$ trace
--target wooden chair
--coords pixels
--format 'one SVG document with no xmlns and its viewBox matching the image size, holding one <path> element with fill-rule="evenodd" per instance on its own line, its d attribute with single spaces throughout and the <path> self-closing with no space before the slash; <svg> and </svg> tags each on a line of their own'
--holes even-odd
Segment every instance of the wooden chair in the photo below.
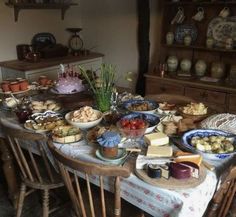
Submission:
<svg viewBox="0 0 236 217">
<path fill-rule="evenodd" d="M 87 216 L 96 217 L 107 217 L 105 216 L 120 217 L 121 215 L 121 208 L 120 185 L 120 177 L 126 178 L 130 176 L 130 172 L 128 168 L 123 167 L 119 166 L 110 166 L 86 162 L 76 159 L 69 158 L 65 155 L 59 150 L 54 147 L 52 143 L 49 142 L 49 147 L 55 159 L 57 160 L 59 167 L 61 173 L 73 204 L 74 210 L 77 217 L 89 217 Z M 104 177 L 114 177 L 114 195 L 112 194 L 113 198 L 106 198 L 108 192 L 104 191 Z M 130 204 L 129 208 L 125 210 L 130 213 L 124 216 L 130 217 L 144 216 L 142 212 Z M 96 188 L 92 185 L 90 185 L 90 178 L 95 175 L 99 178 L 99 187 L 98 196 L 96 193 Z M 85 190 L 81 185 L 81 180 L 79 181 L 77 171 L 83 174 L 86 182 L 87 194 L 84 194 Z M 111 215 L 107 215 L 109 207 L 112 203 L 113 206 Z M 95 202 L 98 198 L 100 200 Z"/>
<path fill-rule="evenodd" d="M 191 102 L 195 102 L 195 100 L 189 97 L 181 95 L 169 94 L 154 94 L 152 95 L 146 95 L 145 98 L 148 99 L 153 100 L 159 102 L 165 102 L 177 104 L 186 104 Z"/>
<path fill-rule="evenodd" d="M 204 217 L 225 217 L 228 213 L 234 197 L 236 192 L 236 166 L 232 166 L 227 173 L 225 173 L 221 179 L 221 183 L 218 189 L 217 189 L 209 206 Z"/>
<path fill-rule="evenodd" d="M 17 204 L 17 208 L 16 217 L 20 217 L 21 215 L 25 197 L 36 190 L 41 190 L 43 194 L 42 193 L 43 209 L 43 217 L 47 217 L 50 213 L 56 211 L 59 207 L 49 210 L 49 190 L 54 189 L 64 186 L 60 174 L 57 174 L 55 170 L 51 165 L 46 155 L 45 149 L 42 147 L 46 146 L 47 138 L 43 135 L 30 132 L 19 129 L 12 128 L 2 122 L 3 131 L 6 137 L 6 141 L 8 142 L 17 163 L 21 177 L 21 185 L 20 192 Z M 26 191 L 28 187 L 30 190 Z"/>
</svg>

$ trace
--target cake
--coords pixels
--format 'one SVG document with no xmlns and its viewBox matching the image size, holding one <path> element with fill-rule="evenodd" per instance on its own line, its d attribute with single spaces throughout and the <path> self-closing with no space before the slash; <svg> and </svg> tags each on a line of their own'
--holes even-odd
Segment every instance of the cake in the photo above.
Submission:
<svg viewBox="0 0 236 217">
<path fill-rule="evenodd" d="M 56 83 L 55 88 L 58 93 L 65 94 L 75 93 L 80 92 L 84 90 L 84 85 L 83 87 L 82 81 L 79 77 L 79 74 L 69 67 L 68 66 L 67 70 L 63 70 L 63 72 L 59 73 L 58 79 Z"/>
<path fill-rule="evenodd" d="M 97 140 L 101 147 L 101 153 L 104 157 L 109 158 L 113 158 L 117 157 L 118 153 L 118 144 L 120 143 L 121 139 L 120 135 L 118 133 L 110 131 L 106 131 L 108 132 L 103 133 Z"/>
</svg>

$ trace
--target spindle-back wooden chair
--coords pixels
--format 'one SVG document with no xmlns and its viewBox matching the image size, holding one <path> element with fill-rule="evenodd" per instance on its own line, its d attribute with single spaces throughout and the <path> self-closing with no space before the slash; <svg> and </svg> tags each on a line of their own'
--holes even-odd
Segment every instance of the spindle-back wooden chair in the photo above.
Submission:
<svg viewBox="0 0 236 217">
<path fill-rule="evenodd" d="M 121 208 L 120 185 L 120 177 L 126 178 L 130 176 L 130 172 L 128 168 L 123 167 L 119 166 L 112 166 L 104 165 L 93 163 L 86 162 L 76 159 L 69 158 L 65 155 L 59 150 L 54 147 L 52 143 L 49 142 L 49 146 L 52 153 L 55 159 L 57 160 L 59 167 L 61 173 L 73 204 L 74 210 L 77 217 L 89 217 L 87 216 L 96 217 L 104 217 L 108 216 L 107 210 L 108 206 L 110 206 L 113 201 L 109 200 L 109 204 L 106 203 L 107 199 L 105 196 L 107 192 L 104 191 L 104 177 L 114 177 L 114 206 L 112 212 L 109 216 L 114 217 L 121 217 Z M 96 201 L 94 204 L 95 196 L 94 187 L 90 183 L 90 178 L 95 175 L 95 176 L 99 177 L 99 193 L 100 201 Z M 85 189 L 82 189 L 78 176 L 78 172 L 82 173 L 86 181 L 88 195 L 82 194 L 82 190 L 85 192 Z M 136 210 L 126 217 L 144 216 L 142 212 L 139 209 L 135 208 Z M 98 209 L 98 204 L 100 204 Z"/>
<path fill-rule="evenodd" d="M 231 205 L 236 192 L 236 166 L 232 166 L 226 173 L 222 175 L 221 180 L 220 186 L 219 187 L 216 191 L 210 203 L 206 213 L 203 217 L 226 217 L 229 211 L 229 209 Z"/>
<path fill-rule="evenodd" d="M 64 186 L 63 182 L 60 175 L 56 173 L 55 168 L 52 167 L 50 163 L 43 145 L 46 145 L 48 140 L 46 136 L 42 134 L 39 134 L 23 130 L 10 127 L 6 123 L 2 122 L 1 124 L 4 133 L 17 163 L 21 177 L 21 185 L 20 192 L 18 200 L 17 205 L 16 217 L 20 217 L 21 215 L 25 197 L 36 190 L 40 190 L 44 193 L 42 194 L 43 208 L 43 217 L 47 217 L 50 213 L 56 210 L 61 207 L 55 207 L 49 211 L 49 190 L 54 189 Z M 26 191 L 28 187 L 30 190 Z"/>
</svg>

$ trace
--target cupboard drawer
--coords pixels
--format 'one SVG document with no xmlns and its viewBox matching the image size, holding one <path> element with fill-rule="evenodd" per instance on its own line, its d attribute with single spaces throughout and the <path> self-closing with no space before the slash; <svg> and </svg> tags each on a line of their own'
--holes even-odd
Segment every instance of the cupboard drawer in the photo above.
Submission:
<svg viewBox="0 0 236 217">
<path fill-rule="evenodd" d="M 169 82 L 164 81 L 160 80 L 147 78 L 146 81 L 146 94 L 161 94 L 165 93 L 168 94 L 173 94 L 180 95 L 184 94 L 184 87 L 180 85 Z"/>
<path fill-rule="evenodd" d="M 226 102 L 226 93 L 215 91 L 208 90 L 195 88 L 186 87 L 185 90 L 185 95 L 194 99 L 202 102 L 206 102 L 216 104 L 223 104 L 223 106 Z"/>
<path fill-rule="evenodd" d="M 231 111 L 233 111 L 231 110 L 236 111 L 236 94 L 230 94 L 229 97 L 229 110 Z"/>
</svg>

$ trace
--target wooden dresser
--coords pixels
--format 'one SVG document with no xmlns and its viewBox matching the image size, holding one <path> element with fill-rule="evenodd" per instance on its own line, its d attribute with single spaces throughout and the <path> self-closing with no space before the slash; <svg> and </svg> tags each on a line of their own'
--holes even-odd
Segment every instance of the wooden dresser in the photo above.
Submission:
<svg viewBox="0 0 236 217">
<path fill-rule="evenodd" d="M 184 95 L 192 98 L 197 101 L 205 103 L 208 106 L 219 112 L 225 112 L 236 113 L 236 87 L 230 86 L 223 83 L 215 83 L 203 82 L 193 78 L 187 79 L 182 79 L 175 77 L 166 76 L 162 78 L 159 74 L 146 74 L 146 95 L 151 94 L 163 94 L 161 93 Z"/>
</svg>

